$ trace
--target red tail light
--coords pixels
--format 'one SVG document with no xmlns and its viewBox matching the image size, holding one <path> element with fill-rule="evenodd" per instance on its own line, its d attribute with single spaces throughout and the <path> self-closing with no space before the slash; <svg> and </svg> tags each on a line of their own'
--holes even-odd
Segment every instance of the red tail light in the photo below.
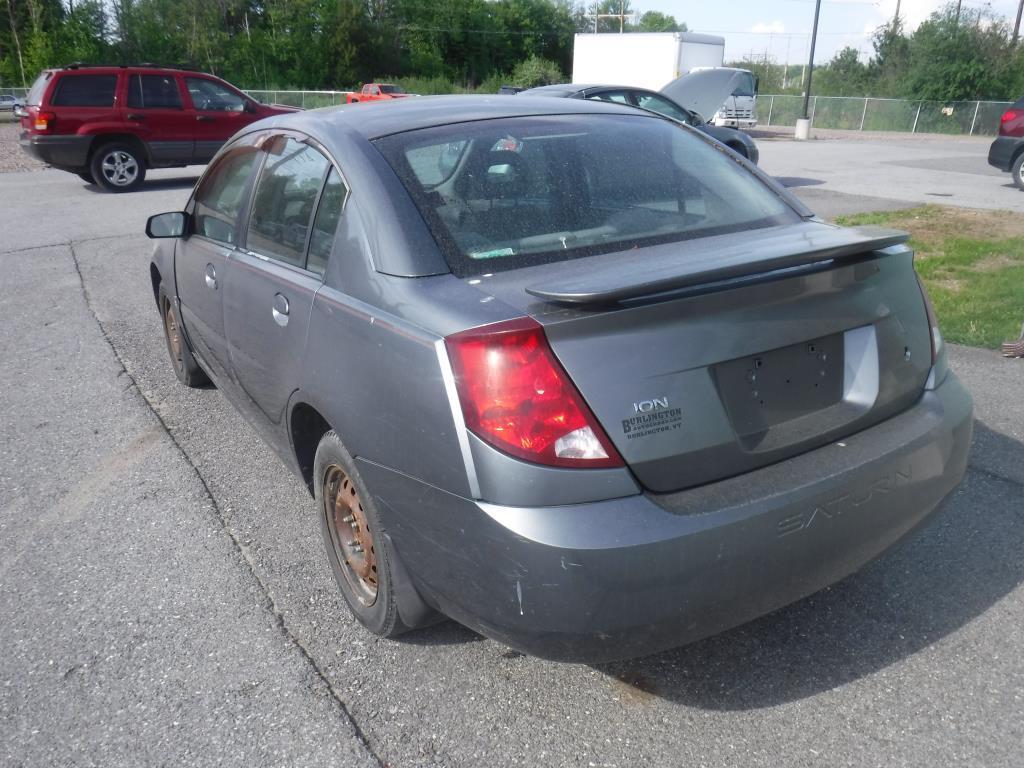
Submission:
<svg viewBox="0 0 1024 768">
<path fill-rule="evenodd" d="M 1001 117 L 1001 123 L 1005 123 L 1010 122 L 1016 119 L 1023 113 L 1014 109 L 1008 109 Z"/>
<path fill-rule="evenodd" d="M 56 115 L 50 112 L 44 112 L 40 111 L 35 116 L 33 125 L 36 131 L 46 131 L 52 128 Z"/>
<path fill-rule="evenodd" d="M 551 350 L 541 326 L 531 318 L 522 318 L 472 329 L 446 338 L 446 343 L 466 424 L 477 436 L 500 450 L 527 461 L 556 467 L 593 468 L 621 467 L 623 462 Z"/>
</svg>

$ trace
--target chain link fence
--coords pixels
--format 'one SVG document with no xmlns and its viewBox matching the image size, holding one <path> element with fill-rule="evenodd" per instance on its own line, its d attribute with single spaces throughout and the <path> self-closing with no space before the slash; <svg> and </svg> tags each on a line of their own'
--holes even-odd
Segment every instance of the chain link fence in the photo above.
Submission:
<svg viewBox="0 0 1024 768">
<path fill-rule="evenodd" d="M 939 102 L 857 97 L 836 97 L 814 96 L 810 99 L 809 111 L 812 127 L 860 131 L 881 131 L 976 136 L 995 136 L 998 132 L 1001 116 L 1013 102 L 971 101 Z M 765 126 L 795 126 L 797 118 L 802 117 L 803 97 L 794 95 L 759 95 L 757 99 L 758 124 Z"/>
<path fill-rule="evenodd" d="M 17 88 L 0 86 L 0 96 L 4 96 L 9 95 L 23 102 L 26 97 L 27 97 L 28 89 L 24 88 Z"/>
<path fill-rule="evenodd" d="M 305 109 L 310 109 L 333 106 L 346 103 L 346 97 L 352 91 L 310 91 L 288 90 L 246 90 L 245 93 L 258 101 L 268 104 L 277 104 Z"/>
</svg>

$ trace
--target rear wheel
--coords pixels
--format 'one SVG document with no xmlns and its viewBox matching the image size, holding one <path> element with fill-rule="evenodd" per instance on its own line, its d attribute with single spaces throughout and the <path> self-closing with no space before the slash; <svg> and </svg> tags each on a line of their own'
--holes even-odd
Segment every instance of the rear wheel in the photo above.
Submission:
<svg viewBox="0 0 1024 768">
<path fill-rule="evenodd" d="M 335 432 L 329 431 L 319 442 L 314 461 L 314 492 L 328 558 L 337 583 L 354 616 L 370 631 L 382 637 L 394 637 L 410 629 L 400 619 L 396 594 L 396 581 L 391 544 L 382 527 L 373 498 L 366 490 L 350 456 Z"/>
<path fill-rule="evenodd" d="M 99 185 L 108 191 L 117 192 L 131 191 L 139 188 L 145 179 L 146 163 L 138 149 L 127 142 L 112 142 L 100 146 L 94 154 L 90 166 L 91 175 Z"/>
<path fill-rule="evenodd" d="M 196 361 L 182 333 L 180 324 L 172 302 L 161 287 L 159 291 L 159 303 L 167 348 L 171 363 L 177 378 L 188 387 L 195 388 L 206 386 L 210 384 L 209 378 Z"/>
<path fill-rule="evenodd" d="M 731 143 L 726 145 L 742 157 L 749 160 L 749 156 L 747 152 L 746 148 L 743 144 L 737 143 Z"/>
<path fill-rule="evenodd" d="M 1011 173 L 1014 183 L 1020 190 L 1024 191 L 1024 152 L 1021 152 L 1014 161 L 1011 167 Z"/>
</svg>

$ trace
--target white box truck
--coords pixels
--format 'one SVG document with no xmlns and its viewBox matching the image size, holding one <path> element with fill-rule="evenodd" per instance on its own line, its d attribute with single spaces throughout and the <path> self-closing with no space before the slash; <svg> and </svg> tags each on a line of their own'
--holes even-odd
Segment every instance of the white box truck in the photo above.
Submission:
<svg viewBox="0 0 1024 768">
<path fill-rule="evenodd" d="M 575 35 L 574 44 L 572 82 L 579 84 L 601 84 L 631 86 L 657 91 L 680 76 L 696 70 L 723 67 L 725 38 L 706 34 L 669 33 L 588 33 Z M 756 84 L 754 76 L 748 72 L 749 77 L 745 78 L 714 116 L 703 116 L 716 125 L 748 129 L 756 125 Z"/>
</svg>

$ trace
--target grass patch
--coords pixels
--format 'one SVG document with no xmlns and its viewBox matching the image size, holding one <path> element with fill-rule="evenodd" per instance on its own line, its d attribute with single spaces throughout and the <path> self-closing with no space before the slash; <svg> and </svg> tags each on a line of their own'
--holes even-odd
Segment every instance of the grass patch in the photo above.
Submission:
<svg viewBox="0 0 1024 768">
<path fill-rule="evenodd" d="M 972 210 L 929 205 L 907 210 L 840 217 L 836 222 L 843 225 L 879 225 L 905 230 L 911 234 L 910 244 L 916 252 L 915 267 L 926 285 L 939 317 L 944 337 L 951 342 L 997 349 L 1002 341 L 1018 338 L 1024 318 L 1024 217 L 1006 212 Z"/>
</svg>

